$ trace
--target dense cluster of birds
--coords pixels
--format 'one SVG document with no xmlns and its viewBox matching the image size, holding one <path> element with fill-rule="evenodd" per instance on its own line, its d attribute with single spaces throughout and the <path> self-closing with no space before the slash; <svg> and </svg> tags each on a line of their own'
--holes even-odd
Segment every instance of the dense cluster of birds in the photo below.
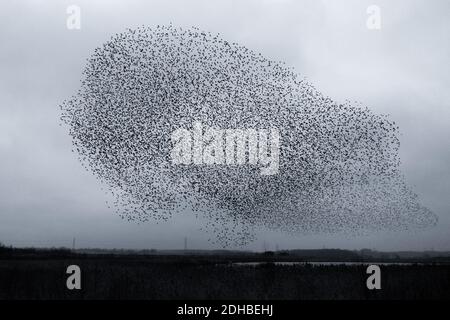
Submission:
<svg viewBox="0 0 450 320">
<path fill-rule="evenodd" d="M 386 229 L 393 230 L 425 227 L 436 223 L 435 215 L 419 203 L 417 197 L 407 185 L 400 171 L 398 126 L 386 116 L 377 114 L 357 103 L 337 103 L 325 96 L 283 63 L 267 59 L 243 46 L 225 41 L 219 36 L 195 28 L 183 29 L 168 25 L 154 28 L 140 27 L 115 35 L 91 56 L 84 71 L 81 87 L 77 94 L 62 104 L 62 120 L 68 125 L 75 149 L 85 166 L 107 185 L 116 197 L 115 206 L 124 219 L 142 221 L 167 219 L 174 213 L 190 209 L 208 218 L 208 228 L 223 245 L 244 244 L 252 240 L 256 229 L 262 227 L 296 233 L 339 232 L 351 233 Z M 278 128 L 281 137 L 278 174 L 265 176 L 260 174 L 259 167 L 250 165 L 230 166 L 175 165 L 170 157 L 172 147 L 171 133 L 178 128 L 191 128 L 194 121 L 201 121 L 206 127 L 256 129 Z"/>
</svg>

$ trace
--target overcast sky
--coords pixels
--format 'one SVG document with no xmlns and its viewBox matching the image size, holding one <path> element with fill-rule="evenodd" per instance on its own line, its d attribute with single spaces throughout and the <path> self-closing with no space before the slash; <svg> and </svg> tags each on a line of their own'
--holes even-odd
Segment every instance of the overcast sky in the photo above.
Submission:
<svg viewBox="0 0 450 320">
<path fill-rule="evenodd" d="M 164 248 L 182 248 L 185 235 L 190 248 L 213 248 L 206 240 L 210 235 L 198 229 L 203 224 L 189 212 L 176 216 L 168 222 L 139 224 L 124 222 L 107 204 L 108 197 L 97 180 L 81 166 L 71 148 L 71 141 L 66 128 L 60 126 L 60 103 L 78 90 L 84 64 L 95 48 L 101 45 L 116 33 L 131 27 L 172 23 L 184 27 L 196 26 L 204 30 L 221 34 L 224 39 L 241 44 L 269 58 L 283 61 L 309 80 L 318 90 L 337 101 L 352 100 L 360 101 L 376 112 L 389 114 L 400 126 L 402 168 L 407 180 L 424 204 L 440 218 L 437 226 L 420 232 L 380 233 L 357 237 L 340 234 L 320 234 L 312 236 L 289 235 L 261 230 L 256 241 L 244 248 L 261 250 L 265 241 L 267 249 L 282 248 L 372 248 L 384 250 L 450 250 L 450 76 L 449 72 L 450 48 L 450 1 L 377 0 L 319 1 L 276 0 L 130 1 L 49 1 L 30 0 L 2 2 L 0 16 L 0 242 L 17 246 L 71 246 L 73 236 L 77 238 L 77 247 Z M 81 30 L 68 30 L 66 26 L 66 7 L 73 4 L 81 8 Z M 373 3 L 381 8 L 381 30 L 368 30 L 366 8 Z"/>
</svg>

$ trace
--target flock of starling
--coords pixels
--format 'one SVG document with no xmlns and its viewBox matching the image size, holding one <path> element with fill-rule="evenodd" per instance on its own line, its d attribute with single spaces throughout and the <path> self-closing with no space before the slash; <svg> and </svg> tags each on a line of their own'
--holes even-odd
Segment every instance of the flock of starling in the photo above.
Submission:
<svg viewBox="0 0 450 320">
<path fill-rule="evenodd" d="M 400 171 L 398 126 L 386 116 L 377 114 L 357 103 L 337 103 L 322 94 L 283 63 L 271 60 L 240 45 L 226 41 L 219 36 L 195 28 L 183 29 L 169 25 L 152 28 L 142 27 L 115 35 L 101 47 L 97 48 L 88 60 L 79 92 L 62 104 L 62 121 L 68 125 L 74 148 L 83 164 L 106 184 L 115 197 L 114 205 L 124 219 L 142 221 L 168 219 L 173 213 L 191 210 L 208 219 L 207 230 L 214 234 L 213 239 L 224 246 L 245 244 L 253 240 L 257 227 L 293 233 L 364 233 L 376 230 L 396 230 L 427 227 L 436 223 L 436 216 L 418 202 L 417 197 L 407 185 Z M 261 175 L 259 165 L 220 166 L 174 164 L 170 157 L 173 146 L 170 134 L 180 128 L 190 129 L 195 121 L 214 128 L 257 129 L 277 128 L 280 134 L 279 171 L 276 175 Z"/>
</svg>

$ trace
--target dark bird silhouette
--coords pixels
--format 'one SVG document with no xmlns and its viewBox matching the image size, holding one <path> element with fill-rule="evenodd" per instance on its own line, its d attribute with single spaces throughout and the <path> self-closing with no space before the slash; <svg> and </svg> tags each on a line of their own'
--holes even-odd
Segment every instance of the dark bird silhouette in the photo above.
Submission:
<svg viewBox="0 0 450 320">
<path fill-rule="evenodd" d="M 142 27 L 115 35 L 88 59 L 80 89 L 76 95 L 62 104 L 62 120 L 67 123 L 76 149 L 84 165 L 109 187 L 116 198 L 115 207 L 127 221 L 167 220 L 174 212 L 190 208 L 209 218 L 209 229 L 222 245 L 244 244 L 253 239 L 255 228 L 262 227 L 296 233 L 337 232 L 354 233 L 385 229 L 396 230 L 428 226 L 436 223 L 436 217 L 418 202 L 417 197 L 406 184 L 400 170 L 398 127 L 386 116 L 373 113 L 370 109 L 352 102 L 338 103 L 322 94 L 290 68 L 280 62 L 269 60 L 247 48 L 195 28 L 183 29 L 171 25 L 152 28 Z M 205 126 L 222 128 L 253 129 L 278 128 L 281 137 L 279 173 L 271 176 L 260 176 L 258 166 L 229 166 L 175 165 L 170 161 L 171 133 L 178 128 L 191 128 L 193 121 L 201 121 Z"/>
</svg>

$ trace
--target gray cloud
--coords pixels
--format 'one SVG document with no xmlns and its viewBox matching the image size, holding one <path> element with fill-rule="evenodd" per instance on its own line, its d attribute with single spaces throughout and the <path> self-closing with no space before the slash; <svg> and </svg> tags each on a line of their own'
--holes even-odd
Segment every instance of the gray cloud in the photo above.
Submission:
<svg viewBox="0 0 450 320">
<path fill-rule="evenodd" d="M 261 230 L 258 241 L 248 247 L 261 250 L 262 240 L 282 247 L 374 247 L 384 249 L 450 249 L 450 204 L 448 197 L 450 176 L 448 140 L 450 136 L 450 102 L 448 65 L 450 46 L 446 39 L 450 31 L 449 6 L 448 1 L 376 1 L 382 11 L 382 30 L 370 31 L 365 27 L 366 9 L 373 1 L 276 1 L 190 1 L 188 6 L 185 1 L 105 1 L 101 2 L 77 1 L 82 11 L 82 30 L 68 31 L 65 24 L 67 1 L 30 1 L 3 3 L 0 15 L 0 36 L 2 40 L 0 87 L 0 241 L 16 245 L 59 246 L 70 245 L 72 237 L 77 236 L 79 246 L 132 247 L 181 247 L 184 235 L 189 237 L 191 246 L 208 247 L 207 234 L 200 231 L 190 212 L 158 225 L 150 223 L 139 225 L 122 222 L 106 204 L 109 196 L 100 189 L 101 185 L 78 163 L 65 128 L 59 126 L 59 104 L 78 89 L 82 68 L 95 47 L 100 45 L 112 35 L 129 27 L 172 23 L 183 26 L 195 25 L 242 44 L 270 58 L 284 61 L 316 86 L 318 90 L 337 100 L 359 100 L 377 112 L 389 113 L 401 128 L 401 152 L 404 174 L 424 204 L 441 218 L 437 227 L 418 234 L 379 234 L 357 237 L 338 235 L 292 236 Z"/>
</svg>

